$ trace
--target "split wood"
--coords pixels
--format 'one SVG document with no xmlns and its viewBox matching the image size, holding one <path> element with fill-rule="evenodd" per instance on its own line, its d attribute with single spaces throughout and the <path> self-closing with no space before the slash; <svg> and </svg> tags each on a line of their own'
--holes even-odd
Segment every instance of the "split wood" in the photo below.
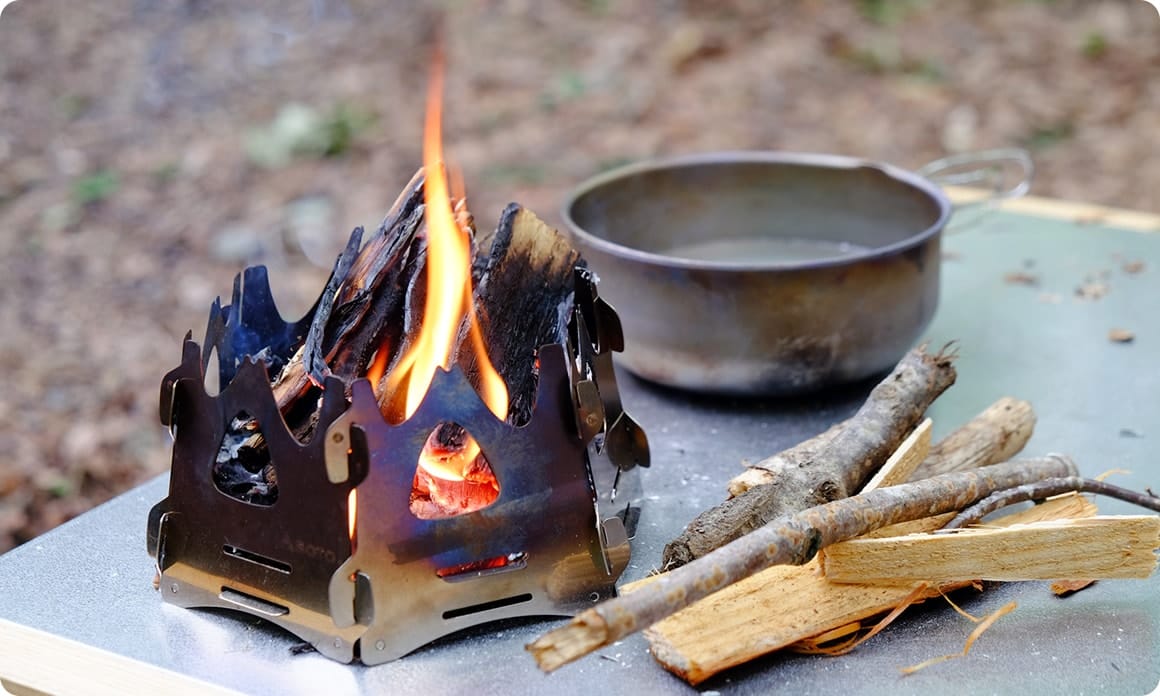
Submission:
<svg viewBox="0 0 1160 696">
<path fill-rule="evenodd" d="M 905 606 L 975 583 L 965 582 L 945 584 L 921 583 L 922 591 L 909 584 L 882 585 L 832 583 L 821 575 L 822 554 L 804 566 L 775 566 L 739 581 L 644 630 L 652 655 L 661 666 L 694 686 L 721 672 L 778 650 L 816 652 L 822 636 L 848 636 L 863 632 L 867 621 Z M 1083 497 L 1069 494 L 996 520 L 996 526 L 1033 523 L 1047 520 L 1091 517 L 1097 513 L 1094 505 Z M 940 528 L 953 513 L 885 527 L 869 535 L 898 535 L 929 532 Z M 631 593 L 654 582 L 662 576 L 652 576 L 622 587 L 622 592 Z"/>
<path fill-rule="evenodd" d="M 821 575 L 821 553 L 804 566 L 773 566 L 742 580 L 652 625 L 644 632 L 654 659 L 664 668 L 693 685 L 723 671 L 778 650 L 816 652 L 821 636 L 849 636 L 862 631 L 869 620 L 922 600 L 974 584 L 970 582 L 957 582 L 942 586 L 923 581 L 921 593 L 908 585 L 854 585 L 829 581 Z M 1094 504 L 1079 495 L 1065 495 L 1005 517 L 994 524 L 1018 524 L 1093 516 L 1097 513 Z M 954 513 L 889 526 L 868 536 L 918 534 L 939 529 Z M 628 594 L 659 579 L 659 575 L 634 582 L 621 590 Z"/>
<path fill-rule="evenodd" d="M 543 636 L 527 646 L 543 670 L 550 671 L 650 625 L 723 588 L 768 567 L 781 564 L 802 565 L 811 559 L 822 548 L 892 524 L 963 509 L 993 492 L 1048 478 L 1077 475 L 1076 465 L 1064 456 L 1055 455 L 1042 459 L 1018 460 L 867 492 L 783 516 L 709 554 L 661 576 L 641 590 L 605 602 L 576 616 L 570 623 Z"/>
<path fill-rule="evenodd" d="M 859 489 L 877 471 L 922 418 L 931 402 L 954 382 L 956 374 L 953 365 L 954 354 L 942 351 L 932 356 L 921 346 L 909 352 L 886 378 L 872 390 L 866 401 L 853 417 L 814 440 L 814 446 L 794 448 L 795 453 L 767 466 L 774 473 L 772 482 L 752 489 L 700 514 L 682 533 L 665 547 L 661 563 L 666 570 L 681 566 L 747 534 L 778 517 L 847 497 Z"/>
<path fill-rule="evenodd" d="M 1064 578 L 1117 579 L 1150 577 L 1156 566 L 1155 549 L 1160 548 L 1160 517 L 1152 515 L 1098 517 L 1081 520 L 1059 520 L 1026 525 L 963 529 L 952 534 L 931 533 L 881 538 L 856 539 L 836 544 L 826 550 L 821 561 L 824 576 L 831 582 L 844 583 L 897 585 L 924 581 L 935 583 L 976 580 L 1016 581 L 1021 580 L 1053 580 Z"/>
</svg>

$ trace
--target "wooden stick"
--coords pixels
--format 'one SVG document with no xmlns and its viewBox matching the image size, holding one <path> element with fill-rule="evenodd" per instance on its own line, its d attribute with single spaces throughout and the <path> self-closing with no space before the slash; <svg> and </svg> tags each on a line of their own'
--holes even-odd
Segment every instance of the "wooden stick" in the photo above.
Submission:
<svg viewBox="0 0 1160 696">
<path fill-rule="evenodd" d="M 928 478 L 938 474 L 970 469 L 1006 461 L 1020 452 L 1032 435 L 1036 419 L 1033 409 L 1028 402 L 1008 397 L 1002 397 L 970 421 L 935 444 L 926 459 L 913 475 L 912 479 Z M 779 454 L 752 465 L 729 482 L 728 489 L 731 496 L 737 496 L 756 486 L 772 482 L 776 467 L 808 461 L 850 421 L 842 421 L 821 434 Z"/>
<path fill-rule="evenodd" d="M 806 464 L 814 459 L 817 453 L 829 446 L 834 437 L 846 427 L 850 418 L 833 425 L 825 431 L 792 447 L 756 463 L 749 465 L 745 471 L 728 482 L 728 492 L 731 497 L 736 497 L 757 486 L 773 483 L 779 472 L 788 468 Z"/>
<path fill-rule="evenodd" d="M 664 668 L 695 685 L 724 670 L 828 632 L 847 634 L 862 630 L 862 623 L 911 601 L 912 585 L 862 585 L 831 583 L 820 575 L 821 557 L 803 566 L 774 566 L 730 586 L 657 623 L 644 632 L 654 657 Z M 1095 506 L 1083 496 L 1063 496 L 1003 518 L 996 524 L 1030 523 L 1050 519 L 1089 517 L 1096 514 Z M 941 527 L 948 518 L 948 514 L 884 528 L 875 534 L 891 529 L 903 533 L 929 532 Z M 924 600 L 972 583 L 956 583 L 941 586 L 925 582 Z M 656 581 L 658 576 L 643 579 L 620 589 L 627 594 Z"/>
<path fill-rule="evenodd" d="M 930 533 L 887 538 L 857 539 L 833 545 L 826 550 L 822 564 L 824 575 L 832 582 L 870 584 L 909 584 L 920 580 L 938 583 L 975 579 L 1008 581 L 1023 580 L 1051 580 L 1074 577 L 1101 579 L 1150 577 L 1156 565 L 1155 549 L 1160 548 L 1160 516 L 1097 517 L 1085 520 L 1064 520 L 1012 527 L 963 529 L 952 534 Z"/>
<path fill-rule="evenodd" d="M 576 616 L 570 623 L 543 636 L 527 646 L 542 669 L 548 672 L 625 636 L 645 628 L 728 585 L 768 567 L 781 564 L 802 565 L 824 547 L 888 525 L 962 509 L 993 492 L 1037 480 L 1076 474 L 1076 464 L 1057 454 L 1044 459 L 1015 461 L 876 490 L 780 517 L 761 528 L 693 562 L 667 573 L 643 589 L 605 602 Z"/>
<path fill-rule="evenodd" d="M 959 529 L 975 523 L 990 513 L 1003 507 L 1021 502 L 1041 500 L 1068 492 L 1085 492 L 1101 494 L 1128 502 L 1160 513 L 1160 497 L 1150 494 L 1143 494 L 1097 480 L 1078 477 L 1066 477 L 1035 482 L 993 494 L 961 512 L 944 527 L 945 530 Z"/>
<path fill-rule="evenodd" d="M 664 569 L 674 568 L 706 554 L 760 527 L 770 520 L 817 505 L 847 497 L 857 491 L 886 460 L 922 418 L 929 404 L 955 381 L 952 353 L 930 355 L 921 347 L 908 352 L 889 376 L 875 387 L 859 411 L 827 441 L 816 449 L 808 460 L 785 460 L 767 467 L 777 472 L 773 483 L 757 487 L 704 512 L 691 522 L 681 534 L 666 546 L 662 560 Z"/>
</svg>

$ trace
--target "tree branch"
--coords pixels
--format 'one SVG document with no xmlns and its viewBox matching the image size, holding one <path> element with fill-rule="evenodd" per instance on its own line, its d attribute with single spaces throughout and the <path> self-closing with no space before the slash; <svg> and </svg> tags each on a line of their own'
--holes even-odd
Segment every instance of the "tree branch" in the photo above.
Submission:
<svg viewBox="0 0 1160 696">
<path fill-rule="evenodd" d="M 995 510 L 1021 502 L 1042 500 L 1057 495 L 1073 492 L 1083 492 L 1099 494 L 1125 501 L 1160 513 L 1160 497 L 1144 494 L 1100 481 L 1076 476 L 1070 476 L 1043 480 L 996 492 L 961 512 L 944 526 L 943 530 L 959 529 L 976 523 Z"/>
<path fill-rule="evenodd" d="M 813 447 L 799 446 L 766 461 L 761 466 L 773 473 L 773 482 L 752 489 L 700 514 L 678 537 L 666 545 L 662 559 L 664 569 L 671 569 L 695 559 L 760 527 L 776 517 L 852 495 L 881 466 L 923 417 L 930 403 L 954 382 L 953 354 L 942 352 L 931 356 L 921 346 L 905 355 L 891 374 L 874 388 L 858 412 L 838 428 L 829 430 Z"/>
</svg>

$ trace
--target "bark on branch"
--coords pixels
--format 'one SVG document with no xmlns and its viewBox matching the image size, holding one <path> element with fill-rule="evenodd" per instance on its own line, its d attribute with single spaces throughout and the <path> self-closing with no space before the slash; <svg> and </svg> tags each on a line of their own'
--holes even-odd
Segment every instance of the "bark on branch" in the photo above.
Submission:
<svg viewBox="0 0 1160 696">
<path fill-rule="evenodd" d="M 1043 480 L 996 492 L 961 512 L 943 527 L 943 531 L 964 528 L 981 520 L 987 515 L 1003 507 L 1026 501 L 1040 501 L 1053 496 L 1071 492 L 1095 493 L 1124 501 L 1160 513 L 1160 498 L 1154 495 L 1141 493 L 1093 479 L 1072 476 L 1068 477 Z"/>
<path fill-rule="evenodd" d="M 921 347 L 909 352 L 886 379 L 876 386 L 858 412 L 847 421 L 824 434 L 813 444 L 803 444 L 765 461 L 761 466 L 772 473 L 772 482 L 752 489 L 701 514 L 687 526 L 683 533 L 665 547 L 662 567 L 669 569 L 680 566 L 756 529 L 778 516 L 847 497 L 859 489 L 885 461 L 923 417 L 930 403 L 955 381 L 954 354 L 942 352 L 931 356 Z"/>
<path fill-rule="evenodd" d="M 967 423 L 946 436 L 934 445 L 910 479 L 928 478 L 939 474 L 970 469 L 1006 461 L 1019 453 L 1031 437 L 1036 421 L 1036 415 L 1028 402 L 1010 397 L 1002 397 Z M 847 426 L 848 420 L 836 424 L 826 431 L 772 457 L 752 465 L 729 482 L 728 489 L 731 496 L 737 496 L 754 487 L 773 482 L 775 473 L 766 467 L 776 468 L 777 461 L 807 461 L 842 429 Z"/>
<path fill-rule="evenodd" d="M 954 473 L 876 490 L 780 517 L 763 527 L 703 557 L 666 574 L 637 591 L 603 603 L 576 616 L 568 625 L 549 632 L 527 646 L 541 668 L 547 672 L 644 628 L 737 581 L 773 565 L 806 563 L 822 548 L 892 524 L 963 509 L 993 492 L 1049 478 L 1078 475 L 1075 463 L 1063 456 L 1053 455 L 1044 459 L 1018 460 L 966 472 Z"/>
</svg>

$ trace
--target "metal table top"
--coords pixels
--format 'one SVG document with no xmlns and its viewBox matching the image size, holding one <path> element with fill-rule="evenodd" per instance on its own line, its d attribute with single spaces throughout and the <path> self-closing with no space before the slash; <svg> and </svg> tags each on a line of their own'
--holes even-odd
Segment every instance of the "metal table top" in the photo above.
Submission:
<svg viewBox="0 0 1160 696">
<path fill-rule="evenodd" d="M 959 380 L 931 409 L 937 439 L 1005 394 L 1032 401 L 1040 420 L 1025 453 L 1065 452 L 1073 456 L 1088 476 L 1116 467 L 1132 471 L 1112 480 L 1135 489 L 1160 488 L 1160 467 L 1154 444 L 1160 437 L 1160 319 L 1151 303 L 1160 295 L 1160 235 L 998 212 L 975 227 L 946 237 L 941 306 L 926 339 L 935 345 L 957 339 Z M 0 557 L 0 618 L 184 675 L 250 693 L 645 693 L 693 691 L 650 659 L 645 639 L 636 635 L 549 676 L 540 673 L 522 646 L 560 620 L 523 620 L 477 628 L 439 641 L 395 662 L 371 668 L 338 664 L 316 654 L 291 655 L 297 638 L 246 616 L 217 611 L 181 609 L 163 604 L 151 585 L 153 567 L 144 544 L 147 510 L 167 493 L 167 477 L 160 477 Z M 1006 693 L 1014 691 L 1147 694 L 1160 680 L 1160 576 L 1145 581 L 1105 581 L 1067 599 L 1055 598 L 1044 582 L 1011 583 L 958 597 L 967 611 L 982 615 L 1014 599 L 1019 607 L 988 630 L 967 656 L 903 677 L 898 668 L 961 649 L 973 626 L 937 600 L 909 609 L 899 621 L 849 655 L 838 658 L 773 655 L 719 675 L 700 688 L 725 693 Z M 642 476 L 647 499 L 626 582 L 642 577 L 659 561 L 661 547 L 699 511 L 722 500 L 725 482 L 740 470 L 742 461 L 762 458 L 814 434 L 854 411 L 872 385 L 868 383 L 805 398 L 780 400 L 715 400 L 658 388 L 621 374 L 624 402 L 651 435 L 653 466 Z M 45 680 L 74 667 L 40 651 L 36 654 L 0 656 L 0 678 L 6 660 L 40 660 Z M 1107 295 L 1094 300 L 1079 299 L 1074 291 L 1090 277 L 1107 286 Z M 1006 282 L 1003 275 L 1016 270 L 1039 276 L 1038 288 Z M 1135 342 L 1121 345 L 1107 340 L 1112 327 L 1133 330 Z M 1139 512 L 1122 503 L 1099 500 L 1103 513 Z M 1129 273 L 1121 265 L 1136 258 L 1146 263 L 1143 272 Z"/>
</svg>

